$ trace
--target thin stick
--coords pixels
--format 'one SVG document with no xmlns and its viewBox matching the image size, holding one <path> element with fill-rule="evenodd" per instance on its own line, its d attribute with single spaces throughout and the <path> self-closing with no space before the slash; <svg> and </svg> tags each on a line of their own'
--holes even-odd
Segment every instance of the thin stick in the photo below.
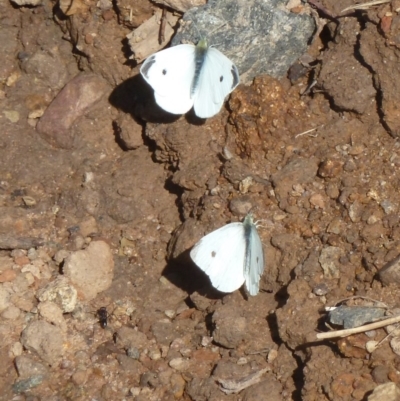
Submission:
<svg viewBox="0 0 400 401">
<path fill-rule="evenodd" d="M 318 126 L 320 127 L 316 127 L 312 129 L 305 131 L 296 135 L 295 138 L 308 134 L 313 131 L 317 130 L 319 128 L 323 126 Z M 316 137 L 318 135 L 309 135 L 312 137 Z"/>
<path fill-rule="evenodd" d="M 361 10 L 370 8 L 370 6 L 378 5 L 388 3 L 392 1 L 390 0 L 374 0 L 376 1 L 371 1 L 366 3 L 355 5 L 348 7 L 342 10 L 341 13 L 351 10 Z"/>
<path fill-rule="evenodd" d="M 258 351 L 253 351 L 245 352 L 246 355 L 256 355 L 269 352 L 272 349 L 268 348 L 264 348 L 266 349 L 262 349 Z"/>
<path fill-rule="evenodd" d="M 379 306 L 374 305 L 374 307 L 386 308 L 387 309 L 388 307 L 384 302 L 380 301 L 374 299 L 369 297 L 356 295 L 357 296 L 353 296 L 346 298 L 340 300 L 335 303 L 335 306 L 346 301 L 358 299 L 360 299 L 373 302 L 375 304 L 382 304 L 386 306 Z"/>
<path fill-rule="evenodd" d="M 376 344 L 376 348 L 377 348 L 385 341 L 389 338 L 389 337 L 394 335 L 396 330 L 398 329 L 399 325 L 398 323 L 396 326 L 396 329 L 389 333 L 380 341 Z"/>
<path fill-rule="evenodd" d="M 387 326 L 396 323 L 400 322 L 400 315 L 395 317 L 390 318 L 377 322 L 357 327 L 349 329 L 340 330 L 329 332 L 316 334 L 317 339 L 319 340 L 338 337 L 346 337 L 353 334 L 364 332 Z"/>
<path fill-rule="evenodd" d="M 304 92 L 301 93 L 301 97 L 302 97 L 308 94 L 315 85 L 317 85 L 318 81 L 316 80 L 312 80 L 314 81 L 310 83 L 304 91 Z"/>
</svg>

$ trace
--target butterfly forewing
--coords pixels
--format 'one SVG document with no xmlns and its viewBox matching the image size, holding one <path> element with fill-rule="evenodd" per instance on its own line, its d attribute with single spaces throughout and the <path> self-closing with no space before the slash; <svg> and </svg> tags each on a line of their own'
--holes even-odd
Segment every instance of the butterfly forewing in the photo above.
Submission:
<svg viewBox="0 0 400 401">
<path fill-rule="evenodd" d="M 163 50 L 150 56 L 143 64 L 140 70 L 141 74 L 154 90 L 157 104 L 165 110 L 174 114 L 184 114 L 192 108 L 193 104 L 193 100 L 191 94 L 191 85 L 193 80 L 195 69 L 195 45 L 184 44 Z"/>
<path fill-rule="evenodd" d="M 208 275 L 213 286 L 220 291 L 225 292 L 232 292 L 241 287 L 244 281 L 245 240 L 244 239 L 244 228 L 242 223 L 231 223 L 212 232 L 201 239 L 194 247 L 190 253 L 192 260 Z"/>
</svg>

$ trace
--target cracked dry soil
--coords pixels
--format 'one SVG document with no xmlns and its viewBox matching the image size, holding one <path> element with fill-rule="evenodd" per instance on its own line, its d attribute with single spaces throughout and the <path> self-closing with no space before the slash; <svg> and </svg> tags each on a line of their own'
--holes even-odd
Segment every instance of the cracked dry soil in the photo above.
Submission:
<svg viewBox="0 0 400 401">
<path fill-rule="evenodd" d="M 62 19 L 48 0 L 38 7 L 17 7 L 5 0 L 0 3 L 1 82 L 0 193 L 0 400 L 214 400 L 366 400 L 378 385 L 399 382 L 400 358 L 394 341 L 384 341 L 373 353 L 366 350 L 368 340 L 381 341 L 387 334 L 384 328 L 339 339 L 316 342 L 316 332 L 327 329 L 320 309 L 352 296 L 370 297 L 396 309 L 400 293 L 398 275 L 383 281 L 377 273 L 400 253 L 399 189 L 400 185 L 400 62 L 400 6 L 397 0 L 332 21 L 327 19 L 320 35 L 314 38 L 308 53 L 314 61 L 302 76 L 276 80 L 266 76 L 257 77 L 250 86 L 239 85 L 220 114 L 200 125 L 191 124 L 184 118 L 158 124 L 132 119 L 134 93 L 125 90 L 136 85 L 138 70 L 127 63 L 123 39 L 131 28 L 120 24 L 115 10 L 81 2 L 82 11 Z M 201 236 L 231 221 L 240 220 L 250 207 L 264 223 L 259 232 L 264 245 L 266 264 L 258 295 L 247 300 L 242 291 L 222 295 L 211 289 L 206 277 L 191 263 L 187 252 Z M 131 22 L 135 27 L 152 15 L 154 4 L 141 0 Z M 325 0 L 324 7 L 338 13 L 353 2 Z M 52 103 L 52 118 L 37 121 Z M 313 79 L 317 83 L 307 94 L 301 95 Z"/>
</svg>

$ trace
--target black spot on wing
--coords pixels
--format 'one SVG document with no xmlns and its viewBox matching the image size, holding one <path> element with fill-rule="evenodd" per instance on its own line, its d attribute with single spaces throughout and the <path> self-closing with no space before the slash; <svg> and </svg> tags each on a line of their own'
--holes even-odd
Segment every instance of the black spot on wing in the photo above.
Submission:
<svg viewBox="0 0 400 401">
<path fill-rule="evenodd" d="M 163 69 L 162 72 L 163 75 L 166 75 L 167 74 L 167 70 L 165 69 Z"/>
<path fill-rule="evenodd" d="M 235 65 L 233 63 L 231 68 L 232 80 L 232 85 L 231 89 L 233 90 L 239 83 L 239 74 L 237 69 Z"/>
<path fill-rule="evenodd" d="M 211 255 L 213 258 L 216 256 L 216 252 L 214 251 L 213 252 L 212 250 Z"/>
<path fill-rule="evenodd" d="M 155 55 L 153 55 L 148 58 L 148 60 L 147 58 L 141 69 L 141 72 L 145 78 L 149 78 L 148 75 L 149 71 L 155 63 Z"/>
<path fill-rule="evenodd" d="M 222 82 L 223 82 L 224 77 L 222 76 L 224 75 L 221 75 L 219 81 Z"/>
</svg>

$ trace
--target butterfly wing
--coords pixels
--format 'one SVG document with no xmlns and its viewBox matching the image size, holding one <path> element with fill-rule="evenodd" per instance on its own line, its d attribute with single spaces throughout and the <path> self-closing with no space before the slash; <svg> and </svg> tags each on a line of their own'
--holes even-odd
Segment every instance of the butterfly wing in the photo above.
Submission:
<svg viewBox="0 0 400 401">
<path fill-rule="evenodd" d="M 232 292 L 239 288 L 244 282 L 244 261 L 246 249 L 243 224 L 238 222 L 236 223 L 231 223 L 212 232 L 201 239 L 193 248 L 190 253 L 192 259 L 198 267 L 202 269 L 209 277 L 213 286 L 220 291 L 225 292 Z"/>
<path fill-rule="evenodd" d="M 233 91 L 239 83 L 239 75 L 236 65 L 223 54 L 215 48 L 209 47 L 206 53 L 205 60 L 201 70 L 199 79 L 196 91 L 194 95 L 194 110 L 196 115 L 201 118 L 207 118 L 211 117 L 219 112 L 227 95 Z"/>
<path fill-rule="evenodd" d="M 195 46 L 188 44 L 183 44 L 160 51 L 147 58 L 141 67 L 140 71 L 142 76 L 149 84 L 154 89 L 156 102 L 160 107 L 169 112 L 175 114 L 184 114 L 192 108 L 193 104 L 193 100 L 191 94 L 191 88 L 195 72 Z"/>
<path fill-rule="evenodd" d="M 258 294 L 259 290 L 259 281 L 264 269 L 264 256 L 263 252 L 262 243 L 257 231 L 255 224 L 252 221 L 248 222 L 246 217 L 244 224 L 250 224 L 248 233 L 246 254 L 244 274 L 245 278 L 246 288 L 250 295 L 254 296 Z"/>
</svg>

